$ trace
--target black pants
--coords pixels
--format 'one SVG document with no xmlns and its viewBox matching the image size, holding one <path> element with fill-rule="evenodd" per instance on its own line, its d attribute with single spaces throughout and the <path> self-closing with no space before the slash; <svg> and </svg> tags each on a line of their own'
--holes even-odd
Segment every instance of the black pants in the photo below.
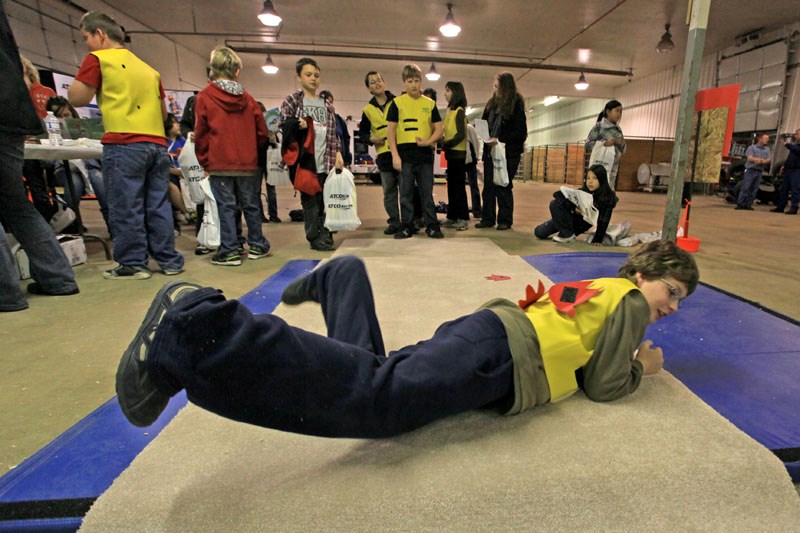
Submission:
<svg viewBox="0 0 800 533">
<path fill-rule="evenodd" d="M 447 163 L 447 183 L 448 203 L 447 218 L 453 220 L 469 220 L 469 214 L 466 191 L 466 166 L 465 159 L 454 156 L 448 156 Z"/>
<path fill-rule="evenodd" d="M 513 195 L 513 180 L 520 162 L 520 156 L 506 157 L 509 179 L 509 184 L 504 187 L 494 184 L 493 179 L 494 170 L 492 158 L 484 156 L 484 187 L 482 195 L 483 205 L 481 221 L 486 224 L 492 225 L 496 223 L 500 224 L 513 225 L 514 200 Z"/>
<path fill-rule="evenodd" d="M 304 331 L 271 314 L 254 315 L 236 300 L 227 300 L 217 291 L 207 287 L 183 297 L 167 313 L 157 329 L 148 360 L 148 372 L 161 391 L 173 395 L 185 387 L 189 400 L 201 407 L 234 420 L 285 431 L 329 437 L 370 438 L 386 437 L 413 430 L 434 420 L 460 412 L 485 407 L 507 410 L 513 403 L 513 364 L 503 324 L 493 311 L 483 310 L 440 325 L 432 338 L 385 355 L 380 328 L 375 313 L 371 287 L 362 261 L 348 256 L 329 261 L 311 274 L 307 283 L 317 291 L 328 330 L 328 337 Z"/>
</svg>

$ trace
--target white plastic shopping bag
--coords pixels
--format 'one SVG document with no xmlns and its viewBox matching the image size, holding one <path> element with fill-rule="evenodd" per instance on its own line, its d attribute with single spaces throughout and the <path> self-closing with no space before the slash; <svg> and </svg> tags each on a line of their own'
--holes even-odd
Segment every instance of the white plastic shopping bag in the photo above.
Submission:
<svg viewBox="0 0 800 533">
<path fill-rule="evenodd" d="M 281 155 L 280 148 L 269 148 L 267 151 L 267 184 L 274 186 L 281 185 L 287 185 L 291 184 L 288 168 L 280 165 L 282 160 Z"/>
<path fill-rule="evenodd" d="M 493 165 L 493 184 L 504 187 L 509 186 L 510 178 L 508 172 L 508 167 L 506 157 L 505 144 L 499 141 L 492 146 L 491 153 Z"/>
<path fill-rule="evenodd" d="M 323 191 L 326 211 L 325 225 L 330 231 L 351 230 L 357 229 L 361 223 L 357 214 L 357 202 L 354 178 L 351 172 L 345 168 L 340 171 L 332 169 L 325 182 Z"/>
<path fill-rule="evenodd" d="M 205 175 L 204 170 L 200 165 L 195 154 L 195 146 L 190 136 L 186 141 L 178 157 L 178 161 L 183 175 L 187 183 L 190 198 L 197 204 L 203 203 L 205 198 L 204 194 L 200 186 L 200 182 L 204 179 Z"/>
<path fill-rule="evenodd" d="M 616 150 L 614 146 L 605 146 L 603 141 L 596 141 L 591 153 L 590 158 L 589 166 L 598 165 L 602 165 L 606 170 L 607 174 L 610 180 L 612 167 L 613 167 L 616 155 Z"/>
<path fill-rule="evenodd" d="M 204 179 L 199 182 L 199 186 L 204 194 L 204 211 L 201 226 L 197 236 L 198 244 L 210 249 L 215 249 L 219 247 L 221 241 L 219 215 L 217 205 L 211 189 L 209 179 Z"/>
</svg>

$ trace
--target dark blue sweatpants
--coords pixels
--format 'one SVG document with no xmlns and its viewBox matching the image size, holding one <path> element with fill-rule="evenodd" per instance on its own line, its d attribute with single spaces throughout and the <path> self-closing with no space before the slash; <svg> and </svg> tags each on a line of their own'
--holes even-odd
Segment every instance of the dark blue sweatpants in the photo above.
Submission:
<svg viewBox="0 0 800 533">
<path fill-rule="evenodd" d="M 227 418 L 274 429 L 328 437 L 370 438 L 387 437 L 409 431 L 442 417 L 477 408 L 490 407 L 506 411 L 513 403 L 513 363 L 502 321 L 491 311 L 483 310 L 441 325 L 432 338 L 384 355 L 383 342 L 374 307 L 371 287 L 363 263 L 355 257 L 340 257 L 325 264 L 312 273 L 308 283 L 316 289 L 328 329 L 328 337 L 304 331 L 273 315 L 254 315 L 236 300 L 227 300 L 215 289 L 205 288 L 189 294 L 175 304 L 160 323 L 149 353 L 148 372 L 162 391 L 173 395 L 185 388 L 191 402 Z"/>
</svg>

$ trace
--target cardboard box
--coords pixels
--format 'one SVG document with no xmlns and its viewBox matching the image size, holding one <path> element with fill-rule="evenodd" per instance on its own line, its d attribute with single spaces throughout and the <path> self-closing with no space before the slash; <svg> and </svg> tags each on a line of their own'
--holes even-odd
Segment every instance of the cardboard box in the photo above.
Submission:
<svg viewBox="0 0 800 533">
<path fill-rule="evenodd" d="M 87 254 L 84 241 L 81 237 L 64 235 L 59 235 L 57 238 L 71 266 L 87 263 Z"/>
<path fill-rule="evenodd" d="M 86 263 L 87 259 L 87 255 L 83 239 L 79 237 L 63 235 L 59 235 L 57 238 L 69 262 L 73 266 Z M 9 234 L 8 237 L 12 253 L 16 261 L 20 280 L 31 279 L 29 258 L 26 253 L 20 246 L 13 236 Z"/>
</svg>

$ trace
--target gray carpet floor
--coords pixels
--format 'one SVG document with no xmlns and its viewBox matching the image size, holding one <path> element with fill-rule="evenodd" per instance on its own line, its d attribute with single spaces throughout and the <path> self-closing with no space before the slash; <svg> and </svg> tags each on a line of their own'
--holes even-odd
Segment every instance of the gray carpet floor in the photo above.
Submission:
<svg viewBox="0 0 800 533">
<path fill-rule="evenodd" d="M 581 529 L 596 531 L 797 531 L 800 524 L 800 501 L 783 466 L 771 453 L 730 424 L 666 372 L 646 379 L 634 395 L 610 404 L 591 403 L 582 394 L 511 418 L 477 411 L 446 419 L 401 437 L 381 440 L 325 439 L 283 433 L 228 421 L 189 404 L 94 504 L 80 531 L 505 531 L 559 531 Z M 388 350 L 430 336 L 439 323 L 469 312 L 491 297 L 521 298 L 525 287 L 543 276 L 518 257 L 510 256 L 485 239 L 435 241 L 419 238 L 401 242 L 389 240 L 348 240 L 336 254 L 356 254 L 366 259 Z M 318 305 L 306 304 L 292 308 L 281 305 L 275 312 L 294 324 L 325 333 Z M 485 279 L 492 274 L 511 278 L 500 282 Z"/>
</svg>

